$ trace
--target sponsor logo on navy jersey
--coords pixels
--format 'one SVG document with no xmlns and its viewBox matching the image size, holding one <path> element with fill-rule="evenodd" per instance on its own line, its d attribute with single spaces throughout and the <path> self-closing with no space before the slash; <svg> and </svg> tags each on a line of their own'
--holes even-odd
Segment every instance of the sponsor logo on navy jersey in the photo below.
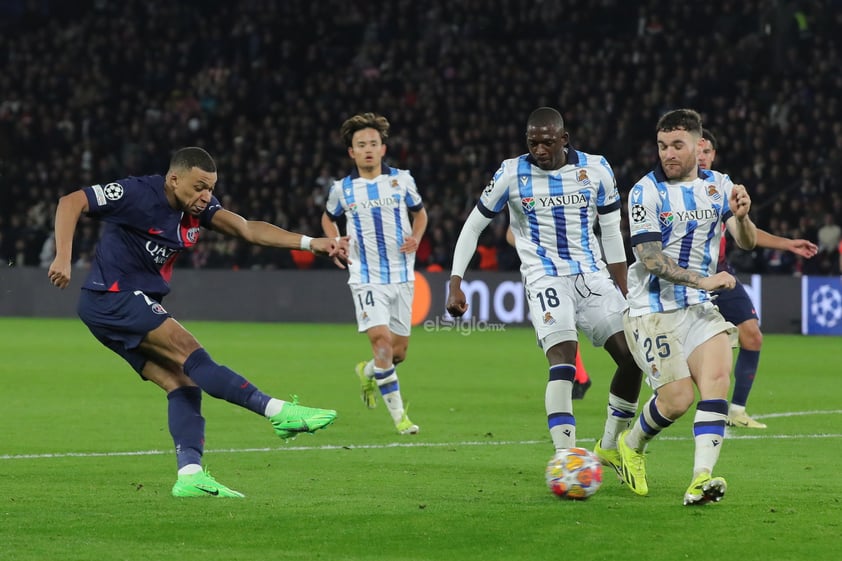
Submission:
<svg viewBox="0 0 842 561">
<path fill-rule="evenodd" d="M 168 247 L 159 245 L 152 241 L 146 241 L 145 248 L 156 264 L 162 265 L 177 251 Z"/>
</svg>

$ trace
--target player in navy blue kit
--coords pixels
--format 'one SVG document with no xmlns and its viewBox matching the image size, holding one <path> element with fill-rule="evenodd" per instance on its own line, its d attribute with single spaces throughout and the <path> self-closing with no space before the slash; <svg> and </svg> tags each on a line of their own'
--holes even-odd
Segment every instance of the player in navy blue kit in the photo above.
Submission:
<svg viewBox="0 0 842 561">
<path fill-rule="evenodd" d="M 762 344 L 762 335 L 759 325 L 759 318 L 751 300 L 742 284 L 738 280 L 733 290 L 718 290 L 714 292 L 716 305 L 724 318 L 738 327 L 739 349 L 734 369 L 734 386 L 728 414 L 727 422 L 730 426 L 761 429 L 766 428 L 765 424 L 756 420 L 746 412 L 746 404 L 757 372 Z M 771 234 L 761 229 L 757 229 L 756 246 L 789 251 L 806 258 L 812 258 L 817 252 L 817 246 L 808 240 L 800 239 L 791 239 Z M 711 169 L 716 155 L 717 143 L 715 136 L 708 129 L 703 129 L 703 137 L 697 152 L 698 165 L 702 169 Z M 717 272 L 725 271 L 736 274 L 727 261 L 725 249 L 726 241 L 724 235 L 721 239 L 717 268 Z"/>
<path fill-rule="evenodd" d="M 104 223 L 90 272 L 82 288 L 78 308 L 79 316 L 99 341 L 125 359 L 145 380 L 150 380 L 167 392 L 169 429 L 175 445 L 179 474 L 171 493 L 177 497 L 241 497 L 245 496 L 219 483 L 202 467 L 205 422 L 201 412 L 202 391 L 268 417 L 278 437 L 287 439 L 303 432 L 311 433 L 334 422 L 336 411 L 306 407 L 270 397 L 237 373 L 215 362 L 197 340 L 167 312 L 160 302 L 168 292 L 174 259 L 183 251 L 197 243 L 201 226 L 262 246 L 308 250 L 331 257 L 340 267 L 347 256 L 347 240 L 315 239 L 279 228 L 266 222 L 250 221 L 223 208 L 212 193 L 217 180 L 216 163 L 205 150 L 195 147 L 182 148 L 173 154 L 167 174 L 125 178 L 105 185 L 93 185 L 61 197 L 57 208 L 55 226 L 56 256 L 47 273 L 52 284 L 63 289 L 70 284 L 73 235 L 82 212 Z"/>
</svg>

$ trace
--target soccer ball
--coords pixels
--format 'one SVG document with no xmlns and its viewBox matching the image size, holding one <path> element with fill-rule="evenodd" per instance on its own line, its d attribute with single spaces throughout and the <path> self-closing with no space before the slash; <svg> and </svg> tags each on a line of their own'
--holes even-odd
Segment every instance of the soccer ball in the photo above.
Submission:
<svg viewBox="0 0 842 561">
<path fill-rule="evenodd" d="M 584 500 L 595 494 L 602 484 L 602 466 L 600 460 L 589 450 L 582 448 L 571 448 L 558 451 L 550 460 L 546 468 L 546 479 L 549 489 L 560 498 L 575 500 Z"/>
</svg>

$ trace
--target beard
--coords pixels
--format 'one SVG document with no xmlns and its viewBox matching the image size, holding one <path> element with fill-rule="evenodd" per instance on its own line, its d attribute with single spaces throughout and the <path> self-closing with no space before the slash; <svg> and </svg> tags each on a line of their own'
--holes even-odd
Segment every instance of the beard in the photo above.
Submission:
<svg viewBox="0 0 842 561">
<path fill-rule="evenodd" d="M 686 165 L 681 162 L 668 162 L 666 163 L 662 163 L 662 167 L 665 175 L 669 180 L 682 180 L 691 176 L 693 171 L 695 168 L 695 162 L 691 165 Z"/>
</svg>

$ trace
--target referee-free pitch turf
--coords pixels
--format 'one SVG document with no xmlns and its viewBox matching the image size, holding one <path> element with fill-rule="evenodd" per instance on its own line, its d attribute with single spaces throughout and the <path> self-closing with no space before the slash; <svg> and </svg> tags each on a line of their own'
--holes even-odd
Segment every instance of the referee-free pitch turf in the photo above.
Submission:
<svg viewBox="0 0 842 561">
<path fill-rule="evenodd" d="M 544 483 L 544 467 L 553 452 L 546 426 L 543 396 L 548 369 L 530 328 L 494 330 L 480 323 L 458 331 L 438 325 L 414 328 L 407 361 L 398 367 L 401 389 L 421 434 L 398 436 L 382 403 L 370 411 L 361 403 L 353 365 L 370 355 L 366 338 L 349 325 L 184 322 L 218 362 L 238 371 L 266 392 L 283 399 L 298 395 L 302 404 L 338 409 L 339 419 L 328 429 L 284 443 L 275 437 L 266 419 L 205 395 L 206 465 L 221 482 L 246 494 L 246 499 L 175 499 L 169 494 L 177 469 L 167 426 L 165 393 L 139 378 L 120 358 L 99 345 L 78 320 L 3 318 L 0 322 L 0 560 L 384 560 L 675 560 L 679 559 L 792 560 L 836 558 L 842 522 L 838 460 L 842 447 L 841 339 L 767 334 L 748 411 L 769 425 L 767 430 L 730 429 L 716 470 L 730 484 L 723 502 L 702 507 L 682 507 L 682 496 L 692 476 L 692 411 L 648 446 L 649 497 L 637 497 L 606 471 L 602 488 L 587 502 L 566 502 L 553 497 Z M 612 366 L 606 353 L 583 340 L 582 354 L 594 382 L 584 400 L 574 402 L 579 444 L 590 449 L 602 431 Z M 651 394 L 644 386 L 641 403 Z"/>
</svg>

